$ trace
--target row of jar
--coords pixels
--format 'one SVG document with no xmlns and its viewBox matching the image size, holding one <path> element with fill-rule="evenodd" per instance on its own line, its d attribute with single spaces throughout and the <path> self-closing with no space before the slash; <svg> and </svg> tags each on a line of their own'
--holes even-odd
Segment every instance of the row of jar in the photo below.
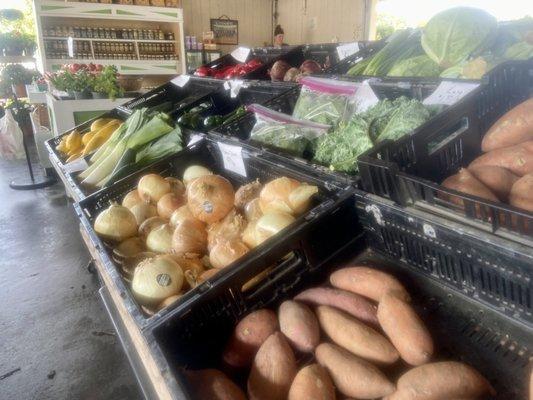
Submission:
<svg viewBox="0 0 533 400">
<path fill-rule="evenodd" d="M 48 37 L 62 37 L 85 38 L 108 39 L 146 40 L 174 40 L 174 36 L 173 32 L 164 32 L 159 29 L 135 29 L 113 28 L 108 28 L 100 27 L 96 28 L 90 27 L 83 27 L 51 26 L 43 28 L 43 36 Z"/>
</svg>

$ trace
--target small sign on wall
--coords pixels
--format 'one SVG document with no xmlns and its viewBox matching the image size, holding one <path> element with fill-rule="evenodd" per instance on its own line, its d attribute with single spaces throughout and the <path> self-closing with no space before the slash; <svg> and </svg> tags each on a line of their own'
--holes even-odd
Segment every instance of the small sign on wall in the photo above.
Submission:
<svg viewBox="0 0 533 400">
<path fill-rule="evenodd" d="M 227 45 L 238 45 L 238 20 L 233 20 L 228 17 L 224 15 L 216 19 L 210 19 L 210 24 L 211 30 L 214 34 L 214 39 L 216 44 Z"/>
</svg>

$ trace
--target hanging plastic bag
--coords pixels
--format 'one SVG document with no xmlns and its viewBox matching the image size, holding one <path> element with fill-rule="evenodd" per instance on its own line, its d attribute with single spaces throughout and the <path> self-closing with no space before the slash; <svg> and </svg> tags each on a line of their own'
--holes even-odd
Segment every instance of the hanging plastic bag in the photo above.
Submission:
<svg viewBox="0 0 533 400">
<path fill-rule="evenodd" d="M 335 126 L 341 121 L 350 116 L 353 111 L 354 103 L 354 94 L 361 83 L 355 82 L 350 82 L 305 76 L 300 80 L 302 88 L 293 113 L 293 117 L 300 119 L 308 120 L 319 123 Z"/>
<path fill-rule="evenodd" d="M 24 157 L 23 133 L 13 116 L 11 110 L 6 110 L 4 116 L 0 120 L 0 157 L 7 160 L 19 159 Z"/>
<path fill-rule="evenodd" d="M 247 107 L 247 111 L 254 112 L 256 118 L 256 122 L 250 134 L 250 139 L 277 148 L 282 149 L 296 156 L 302 157 L 306 151 L 311 149 L 316 139 L 327 132 L 331 127 L 328 125 L 316 123 L 304 120 L 300 120 L 290 116 L 267 108 L 257 104 L 252 104 Z"/>
</svg>

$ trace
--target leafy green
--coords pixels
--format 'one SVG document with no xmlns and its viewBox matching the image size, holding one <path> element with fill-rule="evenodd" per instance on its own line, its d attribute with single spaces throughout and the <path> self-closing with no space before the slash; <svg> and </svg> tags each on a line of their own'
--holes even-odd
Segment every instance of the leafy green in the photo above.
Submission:
<svg viewBox="0 0 533 400">
<path fill-rule="evenodd" d="M 176 126 L 172 131 L 156 140 L 147 144 L 136 153 L 135 159 L 135 163 L 146 165 L 156 160 L 177 152 L 183 149 L 182 135 L 179 126 Z"/>
<path fill-rule="evenodd" d="M 483 10 L 469 7 L 456 7 L 440 12 L 432 17 L 424 28 L 421 40 L 421 45 L 428 56 L 443 68 L 449 68 L 467 59 L 472 55 L 479 54 L 490 46 L 496 35 L 497 29 L 497 23 L 495 18 Z"/>
<path fill-rule="evenodd" d="M 302 119 L 328 125 L 336 125 L 345 114 L 348 106 L 349 98 L 346 96 L 334 94 L 321 93 L 310 90 L 302 89 L 294 109 L 293 116 L 298 119 Z"/>
<path fill-rule="evenodd" d="M 509 59 L 518 60 L 526 60 L 533 57 L 533 45 L 525 41 L 520 41 L 508 48 L 504 54 L 505 58 Z"/>
<path fill-rule="evenodd" d="M 402 60 L 393 65 L 387 75 L 389 76 L 408 77 L 427 77 L 438 76 L 440 72 L 440 67 L 431 59 L 426 55 L 422 55 Z"/>
</svg>

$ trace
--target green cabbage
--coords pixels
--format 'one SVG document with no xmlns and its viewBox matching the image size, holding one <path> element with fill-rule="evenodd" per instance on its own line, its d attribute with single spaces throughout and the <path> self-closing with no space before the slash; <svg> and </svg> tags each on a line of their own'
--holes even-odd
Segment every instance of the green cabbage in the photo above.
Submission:
<svg viewBox="0 0 533 400">
<path fill-rule="evenodd" d="M 422 34 L 421 43 L 424 50 L 429 57 L 443 68 L 449 68 L 467 59 L 472 55 L 479 54 L 490 45 L 495 38 L 497 27 L 497 22 L 495 18 L 483 10 L 469 7 L 456 7 L 441 12 L 432 17 L 425 27 Z"/>
<path fill-rule="evenodd" d="M 436 63 L 426 55 L 423 55 L 414 57 L 403 60 L 395 64 L 390 70 L 387 75 L 392 76 L 405 77 L 409 76 L 414 77 L 431 77 L 438 76 L 440 72 L 439 64 Z"/>
<path fill-rule="evenodd" d="M 521 41 L 513 45 L 507 49 L 504 55 L 505 58 L 515 60 L 526 60 L 533 57 L 533 45 L 525 41 Z"/>
</svg>

